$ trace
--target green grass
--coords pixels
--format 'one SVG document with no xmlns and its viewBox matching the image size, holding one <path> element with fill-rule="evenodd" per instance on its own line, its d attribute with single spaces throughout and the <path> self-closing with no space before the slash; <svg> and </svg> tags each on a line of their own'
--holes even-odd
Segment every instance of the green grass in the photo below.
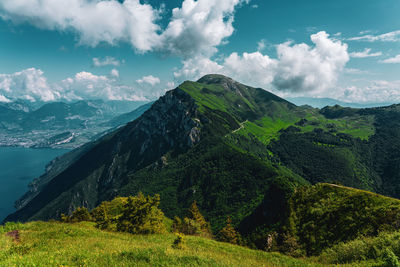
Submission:
<svg viewBox="0 0 400 267">
<path fill-rule="evenodd" d="M 185 237 L 186 242 L 185 249 L 173 249 L 171 246 L 175 238 L 175 234 L 153 235 L 144 236 L 102 231 L 95 228 L 92 223 L 84 223 L 68 224 L 56 222 L 32 222 L 12 228 L 20 228 L 21 241 L 16 243 L 4 234 L 5 230 L 0 231 L 0 266 L 324 266 L 324 265 L 305 260 L 292 258 L 276 253 L 269 253 L 198 237 L 189 236 Z"/>
<path fill-rule="evenodd" d="M 281 129 L 285 129 L 291 126 L 299 127 L 302 133 L 310 132 L 318 128 L 320 128 L 326 131 L 334 130 L 334 133 L 345 133 L 359 139 L 366 140 L 375 133 L 375 129 L 373 125 L 374 121 L 373 116 L 357 116 L 350 118 L 349 117 L 337 119 L 326 119 L 323 115 L 317 114 L 310 114 L 304 117 L 308 122 L 303 125 L 294 124 L 302 118 L 296 114 L 283 114 L 280 118 L 272 118 L 267 116 L 253 122 L 249 121 L 246 121 L 241 124 L 243 127 L 232 134 L 239 134 L 248 137 L 251 135 L 255 136 L 259 141 L 267 145 L 269 144 L 271 140 L 279 138 Z"/>
</svg>

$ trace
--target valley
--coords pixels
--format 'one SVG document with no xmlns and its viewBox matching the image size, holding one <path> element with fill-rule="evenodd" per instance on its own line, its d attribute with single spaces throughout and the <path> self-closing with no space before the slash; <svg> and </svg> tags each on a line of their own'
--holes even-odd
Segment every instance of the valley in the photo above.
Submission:
<svg viewBox="0 0 400 267">
<path fill-rule="evenodd" d="M 83 101 L 79 101 L 68 103 L 63 102 L 43 103 L 32 103 L 21 100 L 9 103 L 0 103 L 0 146 L 15 146 L 34 148 L 66 148 L 71 149 L 76 148 L 88 142 L 93 141 L 113 128 L 121 126 L 141 115 L 147 109 L 143 108 L 135 111 L 139 107 L 146 106 L 147 102 L 121 101 L 105 101 L 99 100 Z"/>
</svg>

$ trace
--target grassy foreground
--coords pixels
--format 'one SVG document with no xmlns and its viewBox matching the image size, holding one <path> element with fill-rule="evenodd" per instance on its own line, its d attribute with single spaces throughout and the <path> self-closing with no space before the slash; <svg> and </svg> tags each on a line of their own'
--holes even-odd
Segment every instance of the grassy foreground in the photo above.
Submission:
<svg viewBox="0 0 400 267">
<path fill-rule="evenodd" d="M 97 229 L 90 223 L 83 223 L 69 224 L 54 222 L 31 222 L 19 226 L 19 242 L 5 234 L 11 229 L 0 228 L 0 266 L 323 266 L 318 264 L 288 257 L 277 253 L 268 253 L 198 237 L 186 236 L 186 249 L 174 249 L 170 246 L 175 238 L 174 234 L 153 235 L 145 236 L 102 231 Z"/>
</svg>

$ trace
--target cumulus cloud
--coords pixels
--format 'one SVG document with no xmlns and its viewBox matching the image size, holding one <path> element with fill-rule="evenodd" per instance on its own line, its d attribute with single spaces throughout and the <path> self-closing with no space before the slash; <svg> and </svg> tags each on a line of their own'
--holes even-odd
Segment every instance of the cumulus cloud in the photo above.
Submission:
<svg viewBox="0 0 400 267">
<path fill-rule="evenodd" d="M 377 57 L 382 55 L 382 52 L 379 51 L 374 53 L 371 53 L 371 49 L 370 48 L 366 48 L 362 51 L 349 53 L 351 54 L 349 55 L 354 58 L 364 58 L 373 57 Z"/>
<path fill-rule="evenodd" d="M 391 58 L 390 58 L 380 61 L 381 63 L 394 64 L 400 63 L 400 54 L 395 56 Z"/>
<path fill-rule="evenodd" d="M 60 83 L 58 84 L 57 88 L 62 94 L 63 98 L 68 100 L 81 99 L 94 99 L 117 100 L 126 100 L 133 101 L 146 100 L 146 97 L 130 86 L 118 84 L 117 80 L 101 75 L 97 75 L 84 71 L 76 74 L 74 77 L 65 79 Z"/>
<path fill-rule="evenodd" d="M 33 68 L 29 68 L 12 74 L 0 74 L 0 93 L 4 98 L 9 99 L 14 99 L 18 98 L 33 101 L 52 101 L 57 99 L 60 97 L 60 93 L 52 89 L 49 85 L 42 71 L 38 69 Z"/>
<path fill-rule="evenodd" d="M 293 45 L 286 43 L 278 45 L 277 52 L 279 61 L 276 74 L 273 83 L 278 90 L 301 91 L 323 91 L 332 86 L 336 83 L 338 75 L 343 69 L 346 64 L 349 60 L 349 55 L 347 51 L 347 45 L 337 40 L 330 39 L 326 32 L 322 31 L 318 33 L 311 35 L 311 40 L 314 44 L 313 48 L 304 43 Z"/>
<path fill-rule="evenodd" d="M 389 103 L 400 102 L 400 81 L 391 81 L 379 80 L 377 81 L 373 81 L 369 84 L 363 87 L 357 86 L 351 86 L 344 88 L 339 88 L 335 93 L 334 97 L 338 99 L 342 99 L 347 101 L 360 102 L 367 102 L 382 103 L 386 102 Z"/>
<path fill-rule="evenodd" d="M 108 56 L 104 57 L 106 58 L 94 58 L 92 59 L 93 63 L 93 66 L 98 67 L 109 66 L 120 66 L 121 62 L 118 60 L 112 57 Z"/>
<path fill-rule="evenodd" d="M 44 101 L 44 102 L 65 100 L 69 101 L 87 99 L 119 100 L 138 101 L 143 101 L 153 97 L 156 91 L 148 92 L 137 87 L 120 84 L 115 73 L 109 77 L 101 75 L 96 75 L 92 73 L 84 71 L 78 73 L 74 76 L 55 83 L 49 84 L 41 69 L 30 68 L 11 74 L 0 74 L 0 102 L 7 102 L 18 99 L 22 99 L 32 101 Z"/>
<path fill-rule="evenodd" d="M 131 43 L 134 48 L 141 52 L 148 51 L 152 49 L 159 39 L 157 32 L 160 28 L 156 23 L 160 12 L 148 4 L 141 4 L 139 0 L 126 0 L 122 2 L 116 1 L 69 0 L 65 1 L 43 0 L 39 1 L 25 0 L 0 0 L 1 16 L 16 23 L 23 22 L 27 22 L 40 28 L 54 30 L 69 30 L 78 33 L 80 37 L 80 43 L 91 46 L 95 46 L 102 42 L 108 43 L 114 45 L 118 42 L 122 41 Z"/>
<path fill-rule="evenodd" d="M 155 85 L 160 83 L 160 79 L 157 77 L 155 77 L 151 75 L 147 76 L 145 76 L 140 79 L 139 78 L 136 82 L 140 84 L 148 84 L 152 86 L 156 86 Z"/>
<path fill-rule="evenodd" d="M 374 42 L 378 41 L 387 42 L 395 42 L 400 41 L 400 30 L 396 30 L 398 31 L 394 31 L 382 34 L 377 35 L 369 34 L 353 37 L 352 37 L 347 40 L 352 41 L 361 41 Z M 361 32 L 364 33 L 366 32 Z"/>
<path fill-rule="evenodd" d="M 207 74 L 212 73 L 223 73 L 223 67 L 216 62 L 206 57 L 199 56 L 182 61 L 183 66 L 179 69 L 174 72 L 174 77 L 179 81 L 186 79 L 197 79 Z"/>
<path fill-rule="evenodd" d="M 343 70 L 346 64 L 349 60 L 349 55 L 347 51 L 347 45 L 337 40 L 331 39 L 326 32 L 321 32 L 311 35 L 312 46 L 303 43 L 299 44 L 293 44 L 289 42 L 277 45 L 277 58 L 272 58 L 259 52 L 238 54 L 239 53 L 233 53 L 220 62 L 214 61 L 205 57 L 200 57 L 189 59 L 183 62 L 182 68 L 174 72 L 175 78 L 179 80 L 188 79 L 196 79 L 207 73 L 218 73 L 230 76 L 242 82 L 256 86 L 283 91 L 297 92 L 312 91 L 312 92 L 323 91 L 334 86 L 337 80 L 338 76 Z"/>
<path fill-rule="evenodd" d="M 143 3 L 139 0 L 112 1 L 100 0 L 71 0 L 65 1 L 43 0 L 1 0 L 0 5 L 0 15 L 3 19 L 10 20 L 16 23 L 27 22 L 40 28 L 52 30 L 69 31 L 77 33 L 80 38 L 80 44 L 95 46 L 102 42 L 115 45 L 121 42 L 129 42 L 135 50 L 141 53 L 149 51 L 156 51 L 166 54 L 172 54 L 187 58 L 194 55 L 203 54 L 211 55 L 217 51 L 216 47 L 222 44 L 227 37 L 231 36 L 234 31 L 233 24 L 235 8 L 247 0 L 184 0 L 181 7 L 173 9 L 171 18 L 164 32 L 158 24 L 163 11 L 154 8 L 149 4 Z M 112 65 L 116 66 L 116 61 L 93 59 L 94 66 Z"/>
<path fill-rule="evenodd" d="M 162 41 L 162 45 L 161 50 L 186 58 L 201 54 L 211 55 L 216 52 L 216 46 L 220 45 L 224 39 L 232 35 L 234 29 L 232 24 L 234 19 L 234 11 L 236 6 L 243 2 L 247 2 L 249 0 L 200 0 L 196 1 L 192 0 L 184 0 L 181 8 L 174 8 L 172 12 L 172 17 L 166 29 L 161 35 Z"/>
<path fill-rule="evenodd" d="M 233 53 L 228 57 L 224 60 L 224 73 L 233 77 L 238 77 L 241 81 L 253 84 L 259 86 L 269 86 L 273 81 L 276 74 L 277 66 L 279 62 L 275 59 L 271 59 L 268 55 L 264 55 L 259 52 L 252 53 L 244 53 L 241 55 L 236 54 L 238 53 Z"/>
</svg>

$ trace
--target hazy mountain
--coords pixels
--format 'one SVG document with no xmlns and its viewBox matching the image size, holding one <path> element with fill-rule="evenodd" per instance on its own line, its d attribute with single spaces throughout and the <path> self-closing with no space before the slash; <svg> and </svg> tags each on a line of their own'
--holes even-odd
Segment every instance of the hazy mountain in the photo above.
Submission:
<svg viewBox="0 0 400 267">
<path fill-rule="evenodd" d="M 150 103 L 145 104 L 130 112 L 119 115 L 108 121 L 102 124 L 102 125 L 112 127 L 116 127 L 124 125 L 129 122 L 134 120 L 142 115 L 145 111 L 149 109 L 154 102 L 150 102 Z"/>
<path fill-rule="evenodd" d="M 92 138 L 108 130 L 112 127 L 118 126 L 118 119 L 111 126 L 104 123 L 127 112 L 131 112 L 147 102 L 111 101 L 107 102 L 100 100 L 85 101 L 69 102 L 33 103 L 21 101 L 0 104 L 0 145 L 5 146 L 14 146 L 49 147 L 76 147 L 92 140 Z M 131 117 L 127 114 L 127 118 Z"/>
<path fill-rule="evenodd" d="M 302 97 L 288 97 L 287 100 L 299 106 L 304 105 L 308 105 L 317 108 L 322 108 L 326 106 L 330 106 L 339 105 L 343 107 L 364 108 L 368 108 L 386 106 L 393 104 L 394 103 L 353 103 L 345 102 L 330 98 L 322 98 Z"/>
</svg>

